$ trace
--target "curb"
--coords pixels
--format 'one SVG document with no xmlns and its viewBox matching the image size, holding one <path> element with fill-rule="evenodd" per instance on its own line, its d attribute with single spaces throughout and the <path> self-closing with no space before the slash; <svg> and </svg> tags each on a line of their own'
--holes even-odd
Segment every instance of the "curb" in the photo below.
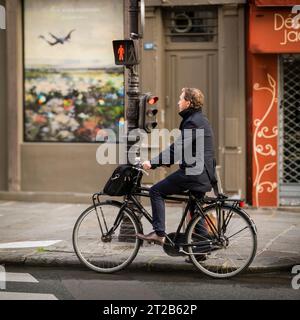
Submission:
<svg viewBox="0 0 300 320">
<path fill-rule="evenodd" d="M 78 260 L 73 252 L 71 257 L 63 257 L 55 256 L 49 257 L 49 255 L 41 257 L 44 254 L 35 255 L 31 255 L 24 257 L 20 257 L 0 258 L 0 265 L 22 266 L 41 267 L 59 267 L 61 268 L 72 267 L 88 269 Z M 160 257 L 153 257 L 144 261 L 133 261 L 130 266 L 127 267 L 128 270 L 136 270 L 164 272 L 186 271 L 198 271 L 195 265 L 184 262 L 173 261 L 173 262 L 168 261 Z M 282 271 L 291 271 L 292 267 L 297 263 L 291 263 L 268 266 L 260 266 L 250 265 L 247 270 L 243 272 L 244 274 L 259 273 L 268 273 Z"/>
</svg>

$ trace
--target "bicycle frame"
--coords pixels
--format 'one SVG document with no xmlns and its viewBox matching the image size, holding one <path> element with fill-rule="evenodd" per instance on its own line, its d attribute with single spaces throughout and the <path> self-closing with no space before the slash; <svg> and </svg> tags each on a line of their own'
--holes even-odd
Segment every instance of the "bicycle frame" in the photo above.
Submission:
<svg viewBox="0 0 300 320">
<path fill-rule="evenodd" d="M 178 247 L 186 247 L 193 246 L 197 243 L 190 244 L 184 243 L 175 243 L 179 235 L 189 210 L 191 202 L 195 202 L 201 216 L 208 224 L 214 236 L 214 238 L 221 242 L 222 233 L 224 233 L 229 222 L 232 216 L 232 209 L 239 207 L 239 202 L 243 199 L 229 199 L 225 196 L 221 195 L 215 198 L 206 197 L 200 200 L 195 197 L 191 191 L 178 196 L 170 195 L 166 196 L 165 199 L 171 201 L 187 202 L 179 224 L 175 233 L 174 242 L 167 234 L 166 237 L 173 248 Z M 151 225 L 153 221 L 152 217 L 143 206 L 137 197 L 150 197 L 149 188 L 139 186 L 138 183 L 142 176 L 142 172 L 140 170 L 135 179 L 131 192 L 125 196 L 125 200 L 114 223 L 115 228 L 111 228 L 106 234 L 108 235 L 113 232 L 121 221 L 121 215 L 124 210 L 129 210 L 134 214 L 133 210 L 127 205 L 130 202 L 135 205 L 139 212 L 148 220 Z M 211 204 L 216 208 L 218 221 L 217 229 L 209 216 L 204 214 L 202 204 Z M 100 202 L 99 197 L 105 194 L 101 192 L 93 194 L 92 198 L 98 221 L 103 236 L 103 229 L 97 212 L 96 197 L 99 204 Z M 224 212 L 220 212 L 224 202 L 233 202 L 231 209 L 226 218 L 224 216 Z M 212 241 L 207 241 L 211 246 Z M 105 219 L 103 219 L 105 225 L 107 230 Z M 193 218 L 196 219 L 197 215 Z"/>
<path fill-rule="evenodd" d="M 240 200 L 234 199 L 214 198 L 206 197 L 200 200 L 195 197 L 190 191 L 188 193 L 176 196 L 172 195 L 165 197 L 165 200 L 174 201 L 185 202 L 187 203 L 178 226 L 173 241 L 167 234 L 166 237 L 170 243 L 167 244 L 175 248 L 180 248 L 184 253 L 183 248 L 197 245 L 197 243 L 190 244 L 184 243 L 176 243 L 177 238 L 178 238 L 183 225 L 189 211 L 191 202 L 194 201 L 198 209 L 198 213 L 204 218 L 211 230 L 214 238 L 217 242 L 221 240 L 222 233 L 225 232 L 227 226 L 232 216 L 232 210 L 238 206 Z M 117 216 L 114 224 L 115 228 L 111 228 L 111 230 L 107 231 L 106 235 L 109 236 L 119 224 L 121 220 L 121 215 L 124 210 L 129 210 L 135 215 L 134 211 L 127 205 L 130 203 L 134 205 L 142 215 L 148 220 L 151 225 L 153 221 L 152 217 L 137 198 L 138 197 L 150 197 L 150 188 L 142 187 L 137 187 L 125 197 L 124 202 L 120 209 L 118 216 Z M 215 225 L 208 215 L 204 215 L 202 204 L 210 204 L 216 207 L 218 220 L 217 229 Z M 100 220 L 97 212 L 96 199 L 100 203 L 99 197 L 104 194 L 101 192 L 93 194 L 93 202 L 95 210 L 97 214 L 98 222 L 103 236 L 104 235 Z M 225 219 L 224 215 L 221 211 L 222 204 L 226 201 L 234 203 L 233 204 L 230 211 Z M 212 245 L 212 241 L 207 240 L 207 244 L 204 240 L 199 245 L 203 246 Z M 197 218 L 196 214 L 193 219 Z"/>
</svg>

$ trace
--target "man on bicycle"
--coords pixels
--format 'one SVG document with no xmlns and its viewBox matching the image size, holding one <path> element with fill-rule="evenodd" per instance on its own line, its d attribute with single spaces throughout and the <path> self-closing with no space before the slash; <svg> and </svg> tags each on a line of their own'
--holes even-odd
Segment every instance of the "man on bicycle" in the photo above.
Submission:
<svg viewBox="0 0 300 320">
<path fill-rule="evenodd" d="M 155 230 L 147 235 L 139 234 L 135 234 L 138 238 L 146 241 L 153 242 L 163 245 L 165 241 L 165 208 L 164 197 L 173 194 L 179 194 L 186 190 L 190 190 L 199 198 L 203 197 L 205 193 L 215 187 L 217 182 L 215 176 L 215 166 L 213 132 L 211 127 L 207 119 L 202 112 L 202 108 L 204 103 L 204 95 L 199 89 L 193 88 L 183 88 L 178 103 L 179 115 L 183 118 L 180 125 L 181 135 L 180 139 L 184 150 L 186 145 L 191 141 L 191 145 L 194 155 L 198 146 L 197 147 L 195 136 L 196 129 L 202 129 L 204 137 L 204 144 L 203 148 L 204 156 L 204 164 L 203 169 L 197 171 L 196 163 L 190 164 L 185 161 L 185 156 L 179 163 L 179 169 L 151 187 L 150 192 L 153 220 L 153 229 Z M 143 161 L 143 167 L 145 170 L 154 169 L 163 165 L 170 165 L 176 163 L 176 151 L 175 142 L 150 161 Z M 196 168 L 196 174 L 188 174 L 188 169 Z M 189 137 L 185 134 L 187 128 L 193 132 Z M 163 159 L 166 159 L 166 155 L 169 155 L 169 163 L 164 163 Z M 191 214 L 195 208 L 190 208 Z"/>
</svg>

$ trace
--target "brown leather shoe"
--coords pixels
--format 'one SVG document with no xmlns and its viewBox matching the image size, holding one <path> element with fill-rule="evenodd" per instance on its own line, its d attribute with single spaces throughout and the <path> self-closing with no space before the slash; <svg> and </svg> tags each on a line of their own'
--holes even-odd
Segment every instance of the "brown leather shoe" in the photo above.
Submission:
<svg viewBox="0 0 300 320">
<path fill-rule="evenodd" d="M 145 235 L 138 233 L 136 235 L 137 238 L 148 242 L 149 243 L 155 243 L 159 245 L 163 245 L 165 242 L 165 237 L 161 237 L 157 235 L 155 231 L 154 231 L 146 235 Z"/>
</svg>

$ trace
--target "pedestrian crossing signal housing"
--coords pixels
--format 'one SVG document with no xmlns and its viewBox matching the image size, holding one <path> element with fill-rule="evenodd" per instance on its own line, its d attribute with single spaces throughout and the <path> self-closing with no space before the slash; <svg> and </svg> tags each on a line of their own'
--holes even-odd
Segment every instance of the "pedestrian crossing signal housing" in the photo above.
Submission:
<svg viewBox="0 0 300 320">
<path fill-rule="evenodd" d="M 139 99 L 139 128 L 144 130 L 148 133 L 150 133 L 153 129 L 157 127 L 157 121 L 156 117 L 158 112 L 157 105 L 159 98 L 155 96 L 150 93 L 146 93 L 146 94 L 141 95 Z"/>
<path fill-rule="evenodd" d="M 136 54 L 135 48 L 133 40 L 113 40 L 113 47 L 115 60 L 115 64 L 118 65 L 130 66 L 138 64 Z"/>
</svg>

